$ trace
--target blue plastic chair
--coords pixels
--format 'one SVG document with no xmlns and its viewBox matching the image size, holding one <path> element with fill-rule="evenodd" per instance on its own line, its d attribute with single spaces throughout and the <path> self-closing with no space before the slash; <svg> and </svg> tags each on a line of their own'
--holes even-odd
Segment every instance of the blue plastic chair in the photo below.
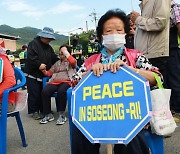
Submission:
<svg viewBox="0 0 180 154">
<path fill-rule="evenodd" d="M 143 130 L 145 138 L 145 139 L 151 150 L 152 154 L 164 154 L 164 148 L 163 137 L 161 136 L 155 135 L 157 134 L 152 134 L 151 131 L 147 130 Z"/>
<path fill-rule="evenodd" d="M 163 137 L 161 136 L 155 135 L 157 134 L 152 134 L 150 130 L 143 130 L 142 134 L 143 133 L 145 137 L 145 139 L 148 145 L 151 150 L 152 154 L 164 154 L 164 148 Z M 71 99 L 72 91 L 72 87 L 68 89 L 67 92 L 68 108 L 69 125 L 70 135 L 70 147 L 72 144 L 72 124 L 71 109 Z M 71 150 L 71 154 L 72 154 L 72 148 Z"/>
<path fill-rule="evenodd" d="M 69 123 L 70 137 L 70 147 L 72 147 L 72 126 L 73 122 L 72 124 L 71 110 L 71 101 L 72 91 L 72 87 L 70 87 L 67 91 L 67 95 L 68 107 L 68 111 Z M 72 148 L 71 150 L 71 154 L 72 154 Z"/>
<path fill-rule="evenodd" d="M 15 91 L 21 87 L 25 85 L 26 81 L 26 79 L 22 71 L 19 69 L 15 67 L 14 70 L 15 71 L 16 85 L 13 87 L 4 91 L 3 93 L 2 100 L 2 107 L 0 117 L 0 154 L 6 154 L 7 142 L 7 118 L 10 117 L 15 117 L 19 130 L 22 142 L 23 147 L 27 147 L 25 136 L 24 130 L 23 127 L 21 120 L 19 111 L 16 111 L 11 113 L 7 113 L 8 107 L 8 96 L 10 92 Z"/>
</svg>

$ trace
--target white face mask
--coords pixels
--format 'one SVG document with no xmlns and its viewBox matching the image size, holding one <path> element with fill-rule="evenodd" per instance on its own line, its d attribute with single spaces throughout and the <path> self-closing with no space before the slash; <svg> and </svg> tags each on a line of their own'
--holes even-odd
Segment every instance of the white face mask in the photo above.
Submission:
<svg viewBox="0 0 180 154">
<path fill-rule="evenodd" d="M 123 44 L 124 46 L 125 42 L 125 35 L 127 34 L 109 34 L 107 35 L 103 35 L 103 45 L 108 49 L 111 51 L 115 52 L 116 51 L 122 47 Z"/>
</svg>

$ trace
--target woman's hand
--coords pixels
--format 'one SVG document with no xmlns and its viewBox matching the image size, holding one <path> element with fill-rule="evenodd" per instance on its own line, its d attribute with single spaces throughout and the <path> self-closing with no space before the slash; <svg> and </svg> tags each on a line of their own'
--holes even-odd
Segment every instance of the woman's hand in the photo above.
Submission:
<svg viewBox="0 0 180 154">
<path fill-rule="evenodd" d="M 44 64 L 42 63 L 39 67 L 39 69 L 40 71 L 45 70 L 46 70 L 46 64 Z"/>
<path fill-rule="evenodd" d="M 44 75 L 48 74 L 46 73 L 48 72 L 44 69 L 45 70 L 41 70 Z"/>
<path fill-rule="evenodd" d="M 121 60 L 116 60 L 116 61 L 110 64 L 109 65 L 109 69 L 111 72 L 116 73 L 117 71 L 120 67 L 121 66 L 127 66 L 128 68 L 128 65 Z"/>
<path fill-rule="evenodd" d="M 66 47 L 62 47 L 61 49 L 61 53 L 62 52 L 64 56 L 68 58 L 70 55 Z"/>
<path fill-rule="evenodd" d="M 121 66 L 129 66 L 126 64 L 121 60 L 117 60 L 113 63 L 108 64 L 104 64 L 98 63 L 93 65 L 91 69 L 94 73 L 94 75 L 98 76 L 102 75 L 104 71 L 110 70 L 111 72 L 116 73 L 117 71 L 120 67 Z"/>
<path fill-rule="evenodd" d="M 94 75 L 98 76 L 98 77 L 104 73 L 102 72 L 109 70 L 109 66 L 110 65 L 106 64 L 97 63 L 93 65 L 91 69 L 93 71 Z"/>
</svg>

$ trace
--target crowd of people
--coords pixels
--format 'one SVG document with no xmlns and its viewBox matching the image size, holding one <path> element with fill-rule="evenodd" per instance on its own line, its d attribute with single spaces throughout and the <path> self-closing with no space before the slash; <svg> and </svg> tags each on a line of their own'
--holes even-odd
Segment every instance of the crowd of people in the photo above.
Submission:
<svg viewBox="0 0 180 154">
<path fill-rule="evenodd" d="M 31 42 L 27 46 L 23 46 L 23 50 L 20 54 L 20 59 L 26 60 L 21 62 L 21 66 L 25 74 L 27 81 L 28 103 L 28 114 L 32 114 L 32 117 L 36 120 L 40 120 L 40 124 L 45 124 L 55 119 L 51 110 L 51 95 L 57 91 L 56 105 L 59 116 L 56 122 L 57 126 L 65 123 L 67 119 L 65 115 L 67 97 L 66 92 L 69 87 L 74 86 L 82 79 L 87 72 L 91 70 L 98 77 L 102 75 L 104 71 L 108 70 L 114 73 L 122 66 L 125 66 L 148 80 L 152 89 L 157 88 L 156 81 L 152 72 L 157 74 L 163 83 L 164 87 L 172 89 L 170 104 L 171 111 L 176 122 L 180 122 L 180 95 L 178 95 L 180 91 L 180 79 L 179 77 L 180 71 L 180 6 L 172 0 L 141 0 L 140 4 L 141 14 L 133 10 L 128 16 L 120 9 L 109 10 L 99 19 L 97 29 L 97 34 L 93 34 L 89 36 L 89 41 L 84 51 L 79 41 L 79 36 L 75 35 L 72 39 L 72 46 L 64 45 L 60 46 L 59 51 L 59 56 L 55 54 L 53 49 L 49 43 L 55 39 L 53 28 L 44 27 Z M 74 124 L 72 130 L 72 154 L 99 154 L 100 143 L 92 144 L 79 130 Z M 114 154 L 132 154 L 136 153 L 141 154 L 147 154 L 151 151 L 139 132 L 135 137 L 128 145 L 119 144 L 115 144 L 114 149 Z M 0 47 L 0 57 L 7 65 L 2 69 L 9 69 L 3 71 L 3 77 L 0 88 L 0 100 L 4 89 L 14 86 L 15 82 L 13 70 L 6 54 Z M 43 88 L 42 79 L 46 76 L 52 76 L 47 85 Z M 129 58 L 133 53 L 133 58 Z M 139 51 L 143 54 L 138 55 Z"/>
</svg>

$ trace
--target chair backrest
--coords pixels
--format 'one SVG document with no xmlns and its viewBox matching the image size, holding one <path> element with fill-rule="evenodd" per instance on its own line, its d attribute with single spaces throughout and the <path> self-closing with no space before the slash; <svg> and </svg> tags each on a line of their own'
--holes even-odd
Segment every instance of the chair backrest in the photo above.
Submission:
<svg viewBox="0 0 180 154">
<path fill-rule="evenodd" d="M 6 144 L 7 140 L 7 117 L 10 117 L 15 116 L 16 118 L 17 123 L 19 128 L 20 133 L 24 148 L 26 146 L 27 146 L 25 139 L 24 133 L 20 117 L 18 109 L 14 112 L 10 113 L 7 113 L 8 105 L 8 99 L 9 93 L 13 91 L 17 91 L 17 89 L 21 87 L 26 83 L 26 79 L 22 71 L 19 69 L 15 67 L 14 69 L 16 81 L 16 85 L 11 88 L 4 90 L 2 100 L 2 108 L 0 118 L 0 154 L 6 154 L 6 150 L 7 146 Z M 21 100 L 23 99 L 21 98 L 20 98 Z"/>
<path fill-rule="evenodd" d="M 2 99 L 2 103 L 1 118 L 2 118 L 6 119 L 7 117 L 7 109 L 8 99 L 9 93 L 13 91 L 17 91 L 17 89 L 23 86 L 24 84 L 25 86 L 26 80 L 26 79 L 23 73 L 20 69 L 15 67 L 14 69 L 16 81 L 16 85 L 11 88 L 4 90 Z"/>
<path fill-rule="evenodd" d="M 15 76 L 16 80 L 16 84 L 17 85 L 13 86 L 18 88 L 21 87 L 26 83 L 26 79 L 23 72 L 18 68 L 16 67 L 14 67 Z"/>
</svg>

